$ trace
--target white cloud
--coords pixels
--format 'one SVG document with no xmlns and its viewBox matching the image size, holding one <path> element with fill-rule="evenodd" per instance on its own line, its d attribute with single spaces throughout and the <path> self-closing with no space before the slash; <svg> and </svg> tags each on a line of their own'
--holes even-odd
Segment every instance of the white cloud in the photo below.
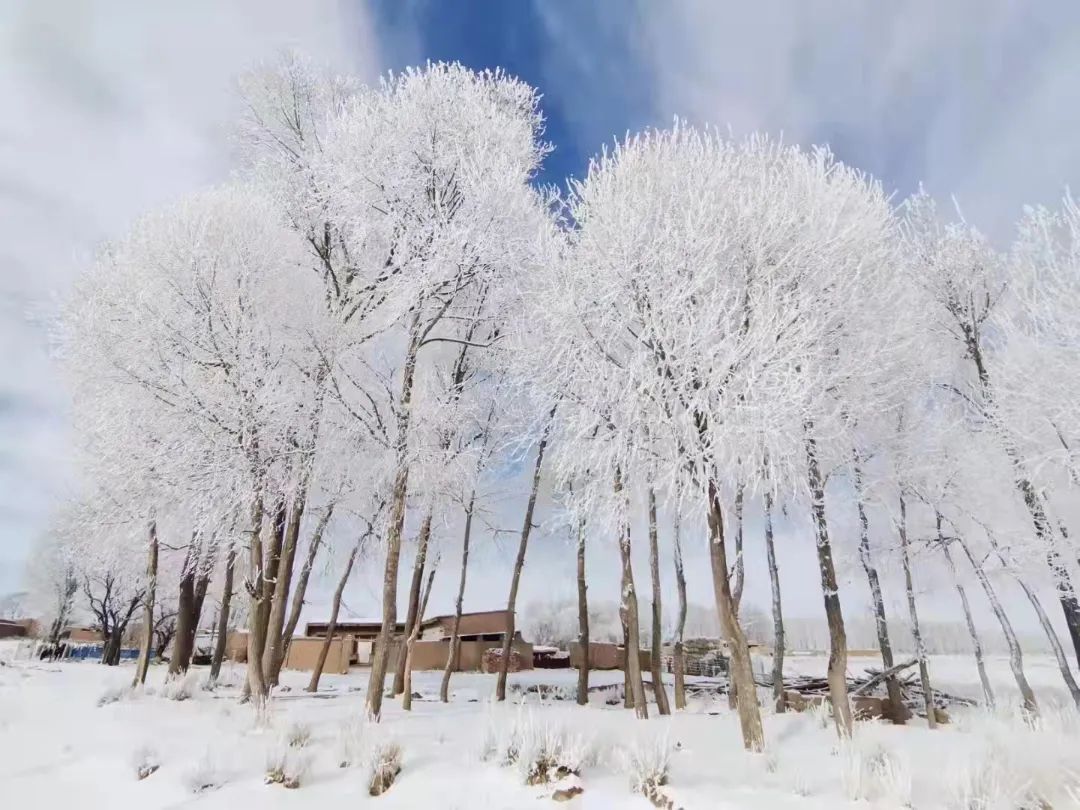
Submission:
<svg viewBox="0 0 1080 810">
<path fill-rule="evenodd" d="M 841 157 L 881 177 L 886 186 L 907 193 L 921 179 L 939 196 L 957 195 L 969 217 L 997 236 L 1005 235 L 1024 202 L 1055 202 L 1065 184 L 1080 182 L 1080 83 L 1080 5 L 1070 0 L 1025 3 L 1012 0 L 900 0 L 889 4 L 861 0 L 759 0 L 749 3 L 719 3 L 708 0 L 674 0 L 662 3 L 639 0 L 633 7 L 619 4 L 621 40 L 581 60 L 579 39 L 570 34 L 604 14 L 573 8 L 547 6 L 543 16 L 554 50 L 550 61 L 579 63 L 560 95 L 586 100 L 576 113 L 592 120 L 608 114 L 600 91 L 606 86 L 618 106 L 631 91 L 647 97 L 654 124 L 668 125 L 675 114 L 744 132 L 762 128 L 800 142 L 830 142 Z M 614 70 L 615 60 L 625 60 L 629 68 Z M 628 89 L 617 80 L 620 75 L 636 86 Z"/>
<path fill-rule="evenodd" d="M 49 503 L 64 483 L 68 444 L 62 387 L 48 361 L 45 330 L 32 317 L 66 284 L 102 240 L 117 236 L 140 213 L 188 191 L 224 179 L 229 169 L 229 127 L 237 101 L 234 79 L 238 73 L 288 47 L 300 47 L 318 61 L 371 78 L 379 69 L 372 22 L 363 11 L 341 3 L 248 0 L 153 3 L 136 0 L 97 3 L 24 1 L 6 4 L 0 15 L 0 317 L 0 592 L 16 586 L 25 550 L 48 516 Z"/>
</svg>

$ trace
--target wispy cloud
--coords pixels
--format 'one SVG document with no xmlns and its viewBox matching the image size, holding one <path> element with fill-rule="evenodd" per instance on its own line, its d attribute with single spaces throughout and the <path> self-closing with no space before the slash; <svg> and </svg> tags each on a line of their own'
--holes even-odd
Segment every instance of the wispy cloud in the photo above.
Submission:
<svg viewBox="0 0 1080 810">
<path fill-rule="evenodd" d="M 552 4 L 544 16 L 553 35 L 553 61 L 594 65 L 569 75 L 580 103 L 580 116 L 600 118 L 630 92 L 646 93 L 653 123 L 667 126 L 675 115 L 734 129 L 736 133 L 762 128 L 802 143 L 829 142 L 842 158 L 878 175 L 888 188 L 907 193 L 921 180 L 940 196 L 957 195 L 969 217 L 997 235 L 1005 233 L 1024 202 L 1054 202 L 1067 182 L 1080 180 L 1080 82 L 1080 5 L 1068 0 L 1027 3 L 1014 0 L 902 0 L 887 4 L 850 0 L 757 0 L 751 3 L 720 3 L 709 0 L 675 0 L 663 4 L 640 0 L 635 4 L 607 4 L 603 10 Z M 612 20 L 607 26 L 621 35 L 613 48 L 587 48 L 573 35 L 593 18 Z M 625 70 L 611 70 L 629 54 Z"/>
<path fill-rule="evenodd" d="M 289 46 L 301 47 L 317 60 L 370 77 L 378 71 L 379 56 L 368 15 L 356 6 L 326 2 L 296 3 L 289 0 L 241 0 L 224 4 L 208 0 L 171 4 L 131 1 L 102 4 L 26 0 L 5 5 L 0 31 L 0 257 L 0 593 L 16 584 L 26 547 L 47 518 L 49 501 L 63 485 L 69 444 L 62 387 L 48 361 L 45 331 L 36 317 L 102 240 L 118 236 L 137 214 L 188 191 L 224 179 L 229 169 L 229 126 L 237 100 L 233 87 L 235 74 Z"/>
</svg>

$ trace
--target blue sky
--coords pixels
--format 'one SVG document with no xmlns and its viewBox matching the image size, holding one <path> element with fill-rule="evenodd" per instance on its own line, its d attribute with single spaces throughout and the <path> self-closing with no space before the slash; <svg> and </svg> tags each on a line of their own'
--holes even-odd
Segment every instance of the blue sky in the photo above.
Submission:
<svg viewBox="0 0 1080 810">
<path fill-rule="evenodd" d="M 1053 201 L 1065 185 L 1076 182 L 1080 151 L 1073 134 L 1080 123 L 1080 87 L 1076 81 L 1080 43 L 1080 4 L 1066 0 L 949 0 L 899 0 L 889 5 L 853 0 L 760 0 L 751 4 L 705 0 L 598 0 L 586 3 L 569 0 L 479 0 L 464 3 L 408 0 L 369 5 L 384 70 L 430 60 L 457 60 L 476 68 L 501 66 L 541 89 L 550 139 L 557 146 L 541 179 L 558 183 L 585 170 L 589 157 L 602 145 L 644 126 L 668 126 L 675 116 L 731 129 L 738 135 L 760 128 L 802 143 L 828 143 L 841 158 L 879 177 L 886 189 L 903 197 L 923 182 L 945 201 L 955 194 L 964 214 L 1003 242 L 1022 203 Z"/>
<path fill-rule="evenodd" d="M 380 56 L 383 67 L 392 70 L 429 61 L 457 61 L 476 69 L 502 69 L 541 90 L 546 121 L 546 139 L 555 146 L 538 181 L 562 185 L 567 177 L 584 175 L 590 157 L 603 142 L 655 122 L 649 108 L 648 74 L 640 69 L 619 33 L 593 18 L 574 23 L 577 33 L 587 40 L 576 59 L 553 59 L 563 33 L 551 11 L 589 5 L 558 1 L 549 3 L 482 0 L 463 4 L 421 1 L 374 4 L 376 30 L 383 45 Z M 586 106 L 578 95 L 601 94 Z M 595 12 L 617 8 L 609 3 L 598 3 Z M 625 4 L 622 12 L 633 15 L 633 4 Z M 567 98 L 567 91 L 577 84 L 575 98 Z M 602 62 L 588 57 L 602 54 Z"/>
<path fill-rule="evenodd" d="M 736 135 L 762 129 L 802 144 L 829 142 L 840 157 L 880 177 L 886 189 L 905 195 L 921 181 L 946 203 L 954 194 L 965 215 L 1003 244 L 1023 203 L 1054 203 L 1066 185 L 1080 189 L 1080 7 L 1076 0 L 769 0 L 430 0 L 198 0 L 169 4 L 129 0 L 11 0 L 0 7 L 0 251 L 0 593 L 18 587 L 28 547 L 45 528 L 71 477 L 71 442 L 63 384 L 50 360 L 44 319 L 101 242 L 118 236 L 139 213 L 229 176 L 231 161 L 229 127 L 237 108 L 235 75 L 289 46 L 371 82 L 384 72 L 431 60 L 457 60 L 476 68 L 502 67 L 540 89 L 553 153 L 540 180 L 556 184 L 583 172 L 599 147 L 643 126 L 668 126 L 675 116 L 731 129 Z M 820 600 L 813 582 L 805 591 L 809 610 Z"/>
</svg>

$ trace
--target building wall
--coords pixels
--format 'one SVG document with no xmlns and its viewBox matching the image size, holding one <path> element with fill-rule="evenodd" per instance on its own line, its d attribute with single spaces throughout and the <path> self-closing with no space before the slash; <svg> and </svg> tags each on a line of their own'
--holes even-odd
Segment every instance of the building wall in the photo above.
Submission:
<svg viewBox="0 0 1080 810">
<path fill-rule="evenodd" d="M 589 642 L 589 668 L 597 670 L 613 670 L 622 669 L 624 664 L 624 651 L 622 647 L 613 643 L 603 642 Z M 570 642 L 570 668 L 580 669 L 583 660 L 581 646 L 578 642 Z M 648 671 L 651 663 L 649 650 L 639 650 L 639 657 L 640 665 L 643 671 Z"/>
<path fill-rule="evenodd" d="M 74 627 L 69 629 L 68 640 L 73 643 L 102 643 L 102 638 L 100 631 L 89 628 Z"/>
<path fill-rule="evenodd" d="M 450 640 L 419 640 L 414 644 L 413 659 L 413 671 L 440 670 L 445 669 L 450 647 Z M 480 672 L 483 654 L 486 650 L 501 648 L 502 641 L 462 641 L 456 671 Z M 512 649 L 518 652 L 523 661 L 523 669 L 532 669 L 532 644 L 515 640 L 512 644 Z M 405 643 L 393 644 L 388 663 L 388 671 L 392 671 L 396 668 L 399 655 L 404 653 Z"/>
<path fill-rule="evenodd" d="M 291 640 L 283 667 L 291 670 L 314 671 L 325 639 L 296 637 Z M 348 672 L 355 645 L 354 639 L 348 637 L 342 638 L 335 637 L 331 640 L 323 672 L 330 674 L 344 674 Z"/>
<path fill-rule="evenodd" d="M 247 659 L 247 631 L 233 630 L 228 635 L 226 639 L 225 658 L 230 661 L 237 663 L 246 663 Z"/>
</svg>

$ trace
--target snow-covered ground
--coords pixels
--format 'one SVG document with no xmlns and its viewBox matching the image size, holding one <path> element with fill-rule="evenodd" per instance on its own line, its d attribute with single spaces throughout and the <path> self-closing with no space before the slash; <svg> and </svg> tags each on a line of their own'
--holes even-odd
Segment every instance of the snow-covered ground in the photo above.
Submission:
<svg viewBox="0 0 1080 810">
<path fill-rule="evenodd" d="M 769 715 L 765 718 L 768 754 L 743 753 L 736 719 L 723 702 L 699 701 L 677 716 L 640 722 L 622 708 L 535 700 L 503 707 L 490 704 L 493 677 L 470 674 L 455 675 L 451 705 L 437 703 L 439 673 L 416 673 L 413 687 L 423 695 L 410 715 L 388 700 L 381 725 L 364 727 L 355 721 L 362 713 L 366 672 L 326 677 L 318 695 L 303 693 L 304 673 L 286 673 L 267 720 L 236 700 L 242 670 L 226 673 L 227 686 L 212 693 L 193 687 L 191 699 L 176 702 L 163 696 L 164 668 L 153 667 L 147 692 L 98 706 L 99 698 L 128 684 L 132 667 L 106 668 L 92 663 L 54 664 L 14 661 L 0 667 L 0 796 L 7 807 L 156 808 L 321 808 L 367 806 L 393 808 L 535 808 L 550 804 L 555 785 L 528 785 L 520 766 L 502 764 L 509 729 L 516 727 L 525 746 L 545 737 L 563 743 L 564 756 L 584 760 L 578 783 L 585 791 L 566 806 L 574 808 L 648 808 L 653 806 L 632 791 L 631 752 L 671 749 L 668 795 L 682 808 L 720 808 L 957 807 L 1021 807 L 1024 794 L 1039 795 L 1053 808 L 1080 806 L 1080 758 L 1080 721 L 1073 710 L 1055 709 L 1033 728 L 1011 715 L 992 716 L 980 711 L 955 711 L 951 725 L 936 733 L 916 724 L 902 728 L 862 722 L 853 743 L 840 747 L 829 724 L 818 714 Z M 396 741 L 402 752 L 402 773 L 386 795 L 370 798 L 364 766 L 342 768 L 346 739 L 368 752 Z M 969 660 L 946 658 L 932 662 L 944 688 L 977 694 Z M 305 762 L 299 790 L 263 783 L 269 760 L 285 749 L 291 766 Z M 1061 701 L 1052 661 L 1035 658 L 1027 665 L 1043 701 Z M 574 671 L 538 671 L 512 676 L 513 684 L 572 684 Z M 792 670 L 821 674 L 823 658 L 792 656 Z M 303 726 L 310 730 L 310 742 L 301 749 L 287 749 L 282 741 Z M 993 660 L 992 671 L 1003 696 L 1009 694 L 1006 662 Z M 161 766 L 144 781 L 135 777 L 139 763 Z M 984 793 L 1001 796 L 1000 805 L 975 802 Z M 620 679 L 618 673 L 597 673 L 593 683 Z M 196 668 L 191 682 L 202 682 L 206 671 Z"/>
</svg>

